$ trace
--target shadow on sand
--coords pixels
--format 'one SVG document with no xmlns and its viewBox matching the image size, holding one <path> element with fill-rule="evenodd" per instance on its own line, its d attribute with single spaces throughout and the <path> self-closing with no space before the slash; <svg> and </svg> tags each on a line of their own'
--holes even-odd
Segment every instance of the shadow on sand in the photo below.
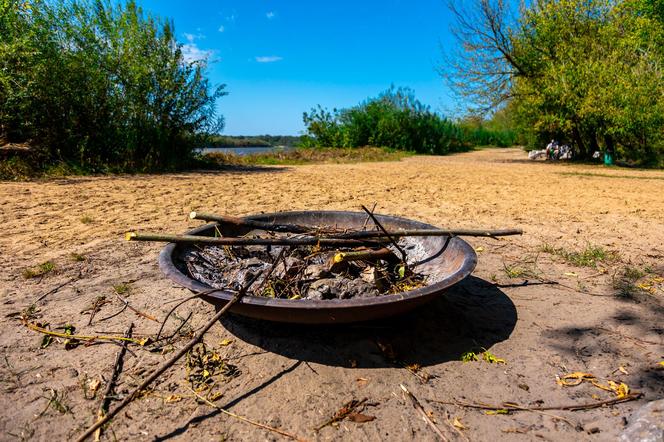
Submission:
<svg viewBox="0 0 664 442">
<path fill-rule="evenodd" d="M 223 326 L 238 338 L 271 352 L 292 359 L 326 365 L 353 368 L 371 368 L 394 366 L 383 354 L 376 343 L 390 344 L 400 361 L 429 366 L 452 360 L 458 360 L 463 352 L 480 347 L 488 348 L 509 337 L 517 321 L 517 314 L 514 304 L 499 288 L 481 279 L 472 276 L 447 290 L 445 295 L 422 307 L 401 316 L 366 323 L 316 327 L 273 323 L 235 316 L 230 316 L 222 320 Z"/>
</svg>

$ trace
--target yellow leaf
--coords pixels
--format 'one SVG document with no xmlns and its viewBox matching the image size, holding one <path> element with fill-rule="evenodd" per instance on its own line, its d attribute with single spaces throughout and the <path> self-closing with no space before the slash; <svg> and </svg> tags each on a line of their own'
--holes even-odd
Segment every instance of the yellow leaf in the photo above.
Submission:
<svg viewBox="0 0 664 442">
<path fill-rule="evenodd" d="M 509 414 L 509 410 L 505 409 L 499 409 L 495 410 L 486 410 L 485 413 L 486 415 L 490 415 Z"/>
<path fill-rule="evenodd" d="M 171 395 L 165 398 L 165 402 L 168 403 L 174 403 L 178 402 L 182 400 L 182 397 L 178 395 L 174 394 Z"/>
<path fill-rule="evenodd" d="M 609 380 L 608 382 L 609 386 L 613 392 L 617 395 L 618 398 L 624 398 L 628 396 L 630 390 L 628 386 L 624 383 L 617 383 L 613 381 Z"/>
<path fill-rule="evenodd" d="M 480 247 L 475 248 L 475 251 L 479 253 L 479 252 L 483 252 L 484 250 L 484 248 L 480 246 Z"/>
<path fill-rule="evenodd" d="M 461 430 L 467 429 L 466 428 L 457 417 L 455 417 L 452 424 L 453 424 L 453 426 Z"/>
<path fill-rule="evenodd" d="M 232 339 L 223 339 L 220 343 L 221 346 L 227 346 L 234 342 L 233 341 Z"/>
<path fill-rule="evenodd" d="M 658 365 L 663 366 L 664 366 L 664 361 L 660 361 L 658 364 Z"/>
<path fill-rule="evenodd" d="M 590 380 L 595 379 L 595 376 L 589 373 L 579 372 L 574 372 L 557 379 L 557 383 L 562 386 L 575 386 L 581 384 L 585 380 Z"/>
<path fill-rule="evenodd" d="M 620 372 L 626 375 L 628 375 L 629 374 L 627 370 L 622 366 L 621 365 L 618 369 Z"/>
<path fill-rule="evenodd" d="M 97 379 L 90 379 L 87 384 L 88 389 L 90 393 L 95 394 L 101 384 L 101 381 Z"/>
<path fill-rule="evenodd" d="M 578 274 L 574 272 L 565 272 L 564 275 L 566 276 L 570 276 L 574 277 L 578 276 Z"/>
<path fill-rule="evenodd" d="M 202 373 L 202 375 L 205 379 L 206 378 L 210 376 L 210 372 L 206 369 L 204 369 Z"/>
</svg>

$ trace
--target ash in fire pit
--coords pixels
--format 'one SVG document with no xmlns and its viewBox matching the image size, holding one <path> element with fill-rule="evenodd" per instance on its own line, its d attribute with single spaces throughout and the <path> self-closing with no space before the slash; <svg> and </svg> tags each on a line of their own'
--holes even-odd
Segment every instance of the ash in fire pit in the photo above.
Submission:
<svg viewBox="0 0 664 442">
<path fill-rule="evenodd" d="M 257 273 L 261 275 L 254 285 L 261 288 L 253 295 L 273 298 L 322 300 L 335 299 L 368 298 L 408 291 L 424 286 L 426 282 L 425 276 L 414 271 L 414 264 L 426 258 L 426 251 L 420 242 L 413 238 L 405 237 L 398 240 L 399 248 L 406 253 L 406 261 L 402 260 L 400 251 L 392 245 L 376 248 L 357 247 L 291 246 L 264 246 L 260 245 L 238 246 L 200 246 L 186 250 L 182 256 L 191 277 L 214 288 L 239 290 L 250 276 Z M 284 234 L 254 229 L 242 238 L 261 239 L 294 238 Z"/>
</svg>

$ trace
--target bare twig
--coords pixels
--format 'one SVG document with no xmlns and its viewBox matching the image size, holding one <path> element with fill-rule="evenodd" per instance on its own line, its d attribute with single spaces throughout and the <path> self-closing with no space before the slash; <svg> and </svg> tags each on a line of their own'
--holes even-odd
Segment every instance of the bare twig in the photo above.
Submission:
<svg viewBox="0 0 664 442">
<path fill-rule="evenodd" d="M 145 390 L 154 381 L 197 344 L 201 341 L 206 332 L 215 325 L 224 314 L 236 303 L 242 299 L 247 291 L 260 275 L 260 273 L 256 273 L 247 283 L 223 308 L 219 310 L 201 330 L 181 349 L 167 361 L 165 362 L 154 371 L 131 393 L 124 398 L 123 401 L 107 414 L 84 432 L 77 440 L 81 442 L 91 435 L 99 428 L 111 419 L 140 395 L 141 391 Z"/>
<path fill-rule="evenodd" d="M 408 398 L 413 406 L 421 415 L 424 420 L 441 439 L 441 440 L 445 442 L 449 440 L 438 427 L 431 419 L 422 406 L 418 400 L 403 384 L 400 384 L 400 387 Z"/>
<path fill-rule="evenodd" d="M 233 413 L 217 405 L 205 398 L 195 391 L 189 387 L 188 387 L 197 399 L 225 414 L 234 418 L 258 427 L 281 435 L 294 440 L 299 441 L 304 441 L 306 440 L 300 437 L 282 430 L 266 425 Z"/>
<path fill-rule="evenodd" d="M 369 221 L 372 218 L 369 216 L 367 216 L 363 224 L 362 230 L 366 230 L 367 225 Z M 372 215 L 373 214 L 375 210 L 377 205 L 377 201 L 376 200 L 373 204 L 371 211 Z"/>
<path fill-rule="evenodd" d="M 403 261 L 405 264 L 407 257 L 405 251 L 398 245 L 396 241 L 387 231 L 377 219 L 374 214 L 370 211 L 362 204 L 362 208 L 371 218 L 375 224 L 383 233 L 400 253 Z M 357 232 L 360 233 L 371 233 L 369 232 Z"/>
<path fill-rule="evenodd" d="M 561 411 L 572 411 L 589 410 L 636 400 L 642 397 L 642 393 L 632 393 L 622 397 L 603 401 L 580 404 L 573 404 L 552 406 L 524 407 L 512 402 L 506 402 L 501 405 L 493 405 L 474 402 L 465 402 L 454 399 L 450 401 L 444 401 L 432 399 L 428 399 L 428 401 L 448 405 L 454 405 L 465 408 L 471 408 L 495 411 L 499 410 L 518 411 L 530 411 L 534 412 L 560 410 Z"/>
<path fill-rule="evenodd" d="M 123 359 L 127 349 L 127 344 L 125 340 L 122 345 L 116 356 L 111 377 L 109 380 L 100 405 L 97 416 L 98 419 L 103 419 L 108 410 L 115 385 L 122 370 L 123 366 Z M 131 338 L 133 330 L 134 324 L 131 323 L 124 335 L 127 338 Z M 95 431 L 95 440 L 98 441 L 101 435 L 101 427 Z"/>
<path fill-rule="evenodd" d="M 160 322 L 153 316 L 138 310 L 130 305 L 129 301 L 121 297 L 119 294 L 115 293 L 116 297 L 122 302 L 131 310 L 139 316 L 143 317 L 150 320 L 157 322 Z"/>
<path fill-rule="evenodd" d="M 24 325 L 30 329 L 47 335 L 68 339 L 72 340 L 89 341 L 103 340 L 116 341 L 124 341 L 134 343 L 138 345 L 143 346 L 147 343 L 148 339 L 142 339 L 128 338 L 121 336 L 97 335 L 78 335 L 56 332 L 49 330 L 27 321 L 23 321 Z"/>
<path fill-rule="evenodd" d="M 380 239 L 376 240 L 349 239 L 341 238 L 311 236 L 294 238 L 249 238 L 227 237 L 222 238 L 205 236 L 191 235 L 151 234 L 142 234 L 130 232 L 125 235 L 125 239 L 129 241 L 147 241 L 198 244 L 236 246 L 260 245 L 267 246 L 304 246 L 308 245 L 337 246 L 373 246 L 380 245 Z"/>
<path fill-rule="evenodd" d="M 345 404 L 328 420 L 314 429 L 317 432 L 323 428 L 330 425 L 343 420 L 357 409 L 365 404 L 368 398 L 364 398 L 360 400 L 353 399 Z"/>
<path fill-rule="evenodd" d="M 428 236 L 463 236 L 486 237 L 492 238 L 505 236 L 522 235 L 523 231 L 519 229 L 481 230 L 483 229 L 407 229 L 403 230 L 379 231 L 378 230 L 358 231 L 347 232 L 328 236 L 341 239 L 362 239 L 387 237 Z"/>
<path fill-rule="evenodd" d="M 55 287 L 49 291 L 45 293 L 40 296 L 34 301 L 35 303 L 41 301 L 51 294 L 55 293 L 60 289 L 65 286 L 81 278 L 82 274 L 83 273 L 79 273 L 76 277 L 71 278 L 63 283 Z"/>
</svg>

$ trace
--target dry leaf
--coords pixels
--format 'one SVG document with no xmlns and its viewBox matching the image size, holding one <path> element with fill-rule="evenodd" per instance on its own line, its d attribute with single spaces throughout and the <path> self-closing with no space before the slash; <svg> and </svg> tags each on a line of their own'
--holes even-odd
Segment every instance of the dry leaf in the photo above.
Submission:
<svg viewBox="0 0 664 442">
<path fill-rule="evenodd" d="M 455 417 L 452 422 L 453 426 L 461 430 L 465 430 L 466 428 L 457 417 Z"/>
<path fill-rule="evenodd" d="M 174 394 L 171 395 L 165 398 L 165 402 L 168 403 L 174 403 L 178 402 L 182 400 L 182 397 L 178 395 Z"/>
<path fill-rule="evenodd" d="M 628 375 L 629 374 L 627 370 L 622 366 L 619 366 L 618 370 L 622 373 L 626 375 Z"/>
<path fill-rule="evenodd" d="M 358 388 L 362 389 L 363 388 L 368 384 L 369 380 L 365 378 L 357 378 L 356 381 L 358 385 Z"/>
<path fill-rule="evenodd" d="M 221 346 L 227 346 L 233 343 L 233 340 L 231 339 L 224 339 L 218 344 Z"/>
<path fill-rule="evenodd" d="M 94 397 L 97 391 L 101 384 L 101 381 L 97 379 L 90 379 L 89 381 L 88 379 L 87 387 L 90 394 Z"/>
<path fill-rule="evenodd" d="M 620 399 L 624 398 L 628 396 L 630 391 L 629 386 L 624 383 L 617 383 L 613 381 L 609 380 L 608 382 L 609 386 L 611 389 L 617 396 Z"/>
<path fill-rule="evenodd" d="M 574 272 L 565 272 L 564 275 L 567 276 L 575 277 L 579 275 L 578 274 Z"/>
<path fill-rule="evenodd" d="M 484 248 L 480 246 L 480 247 L 475 248 L 475 251 L 479 253 L 479 252 L 483 252 L 484 250 Z"/>
<path fill-rule="evenodd" d="M 562 386 L 574 386 L 579 385 L 585 380 L 592 380 L 597 378 L 593 374 L 581 372 L 576 372 L 565 375 L 561 378 L 557 378 L 556 382 Z"/>
<path fill-rule="evenodd" d="M 375 417 L 356 412 L 352 412 L 347 415 L 347 419 L 353 422 L 359 423 L 363 423 L 368 422 L 375 420 Z"/>
</svg>

